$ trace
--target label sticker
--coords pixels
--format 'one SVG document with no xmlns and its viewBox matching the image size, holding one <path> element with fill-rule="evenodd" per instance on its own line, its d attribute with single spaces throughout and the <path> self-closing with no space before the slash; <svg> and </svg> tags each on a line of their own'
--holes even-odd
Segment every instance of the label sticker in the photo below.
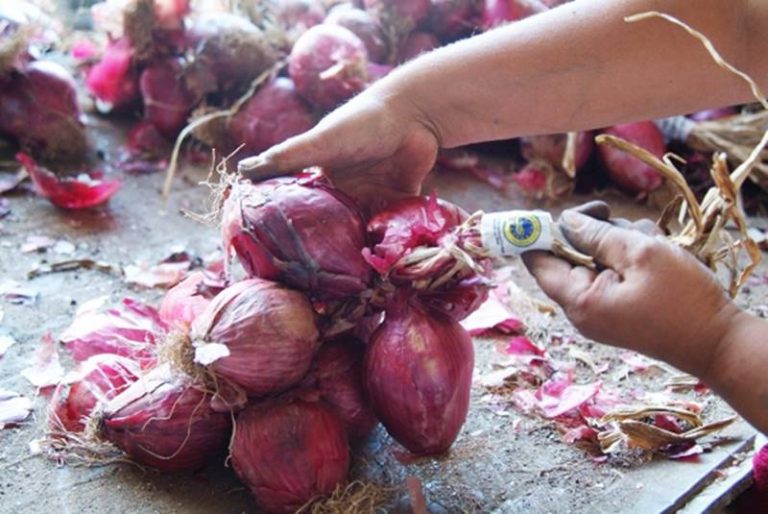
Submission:
<svg viewBox="0 0 768 514">
<path fill-rule="evenodd" d="M 492 255 L 499 256 L 506 256 L 519 255 L 527 251 L 536 250 L 551 250 L 554 237 L 554 223 L 550 214 L 543 211 L 530 211 L 516 210 L 484 214 L 481 221 L 481 236 L 483 246 L 489 250 Z"/>
</svg>

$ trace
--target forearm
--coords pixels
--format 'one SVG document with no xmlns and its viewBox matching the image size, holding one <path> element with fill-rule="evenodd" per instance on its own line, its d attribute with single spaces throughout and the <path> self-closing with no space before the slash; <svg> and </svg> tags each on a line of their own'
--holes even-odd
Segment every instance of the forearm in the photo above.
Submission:
<svg viewBox="0 0 768 514">
<path fill-rule="evenodd" d="M 768 61 L 763 50 L 768 44 L 768 2 L 757 0 L 626 0 L 581 0 L 432 52 L 398 69 L 380 85 L 381 91 L 409 102 L 433 125 L 445 148 L 474 142 L 514 137 L 527 134 L 552 133 L 605 126 L 616 123 L 689 112 L 706 107 L 749 101 L 750 90 L 741 80 L 717 66 L 698 41 L 671 24 L 660 19 L 626 24 L 623 17 L 655 9 L 676 16 L 707 35 L 726 59 L 762 79 L 767 78 Z"/>
<path fill-rule="evenodd" d="M 707 370 L 701 377 L 736 410 L 759 430 L 768 435 L 768 321 L 741 312 L 733 319 L 732 327 L 720 342 Z"/>
</svg>

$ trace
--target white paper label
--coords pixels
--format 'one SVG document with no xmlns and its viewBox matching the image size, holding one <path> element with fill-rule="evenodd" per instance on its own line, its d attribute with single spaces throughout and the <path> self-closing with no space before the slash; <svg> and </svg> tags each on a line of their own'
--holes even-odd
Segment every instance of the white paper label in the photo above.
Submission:
<svg viewBox="0 0 768 514">
<path fill-rule="evenodd" d="M 543 211 L 529 211 L 518 210 L 484 214 L 482 218 L 480 227 L 483 246 L 494 256 L 508 256 L 519 255 L 527 251 L 536 250 L 551 250 L 554 237 L 554 223 L 550 214 Z"/>
</svg>

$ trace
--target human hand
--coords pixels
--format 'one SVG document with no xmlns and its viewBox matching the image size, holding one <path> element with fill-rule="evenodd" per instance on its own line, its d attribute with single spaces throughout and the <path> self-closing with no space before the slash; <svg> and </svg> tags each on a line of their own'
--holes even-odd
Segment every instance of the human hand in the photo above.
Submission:
<svg viewBox="0 0 768 514">
<path fill-rule="evenodd" d="M 597 341 L 634 350 L 665 361 L 689 372 L 701 376 L 706 374 L 718 345 L 731 326 L 731 321 L 740 311 L 725 293 L 713 274 L 694 257 L 661 236 L 648 234 L 647 221 L 634 225 L 625 221 L 616 223 L 591 217 L 575 210 L 563 212 L 561 223 L 564 234 L 577 249 L 594 257 L 602 271 L 593 271 L 583 267 L 575 266 L 546 252 L 530 252 L 522 258 L 544 292 L 562 306 L 569 319 L 582 334 Z"/>
<path fill-rule="evenodd" d="M 419 109 L 401 96 L 381 91 L 374 86 L 327 116 L 316 127 L 305 133 L 289 139 L 257 156 L 241 160 L 237 169 L 248 179 L 259 180 L 289 174 L 311 166 L 320 166 L 334 185 L 358 201 L 366 210 L 375 211 L 381 208 L 388 202 L 399 197 L 419 194 L 422 182 L 434 165 L 439 147 L 439 139 L 436 129 Z"/>
</svg>

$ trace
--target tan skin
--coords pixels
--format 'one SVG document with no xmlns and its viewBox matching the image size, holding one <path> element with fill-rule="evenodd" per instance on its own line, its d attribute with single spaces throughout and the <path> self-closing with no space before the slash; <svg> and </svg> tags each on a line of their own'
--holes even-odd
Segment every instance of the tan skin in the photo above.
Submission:
<svg viewBox="0 0 768 514">
<path fill-rule="evenodd" d="M 438 150 L 483 141 L 591 128 L 694 111 L 698 109 L 750 101 L 751 93 L 743 82 L 716 66 L 700 44 L 676 27 L 659 20 L 627 24 L 623 17 L 655 9 L 676 16 L 706 34 L 726 58 L 768 87 L 768 1 L 754 0 L 581 0 L 427 54 L 398 69 L 326 117 L 313 129 L 239 164 L 244 176 L 257 179 L 286 174 L 312 165 L 322 166 L 334 184 L 374 210 L 392 198 L 420 193 L 421 183 L 434 165 Z M 541 252 L 526 254 L 524 261 L 544 292 L 560 304 L 577 329 L 597 341 L 633 349 L 668 362 L 705 380 L 757 428 L 768 434 L 768 323 L 739 310 L 725 294 L 710 272 L 695 259 L 658 236 L 646 234 L 629 225 L 610 222 L 604 205 L 600 215 L 566 214 L 563 219 L 565 233 L 575 246 L 594 257 L 605 268 L 599 274 Z"/>
</svg>

